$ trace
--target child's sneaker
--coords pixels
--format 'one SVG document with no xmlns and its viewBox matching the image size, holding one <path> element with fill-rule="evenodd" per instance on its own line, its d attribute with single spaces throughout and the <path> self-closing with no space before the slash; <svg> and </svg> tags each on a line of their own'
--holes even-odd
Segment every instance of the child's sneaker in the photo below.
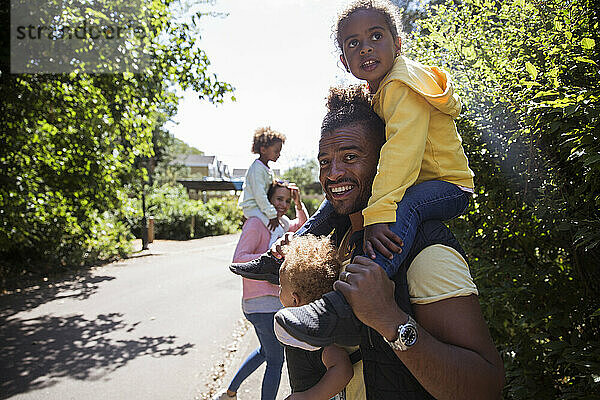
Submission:
<svg viewBox="0 0 600 400">
<path fill-rule="evenodd" d="M 323 297 L 305 305 L 297 307 L 289 307 L 279 310 L 275 315 L 275 321 L 291 336 L 311 346 L 324 347 L 335 343 L 342 346 L 354 346 L 360 344 L 362 330 L 365 326 L 356 317 L 344 296 L 339 291 L 332 291 L 323 295 Z"/>
<path fill-rule="evenodd" d="M 279 285 L 279 270 L 282 263 L 283 263 L 283 259 L 279 259 L 273 256 L 269 250 L 268 252 L 263 254 L 257 259 L 244 263 L 234 263 L 230 265 L 231 272 L 249 279 L 267 281 L 273 284 Z"/>
<path fill-rule="evenodd" d="M 223 389 L 223 390 L 214 395 L 211 399 L 212 400 L 237 400 L 237 395 L 235 395 L 232 397 L 229 396 L 226 389 Z"/>
</svg>

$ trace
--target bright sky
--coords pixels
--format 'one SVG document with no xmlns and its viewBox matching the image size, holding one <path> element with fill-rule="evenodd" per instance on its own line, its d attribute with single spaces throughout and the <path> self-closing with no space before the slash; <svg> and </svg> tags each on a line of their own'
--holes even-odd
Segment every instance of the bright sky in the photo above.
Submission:
<svg viewBox="0 0 600 400">
<path fill-rule="evenodd" d="M 213 105 L 206 101 L 200 101 L 193 92 L 185 92 L 175 119 L 178 125 L 169 125 L 170 132 L 183 141 L 225 162 L 231 168 L 247 168 L 256 156 L 250 153 L 252 134 L 257 127 L 268 125 L 288 136 L 279 161 L 270 166 L 283 170 L 298 163 L 299 158 L 316 158 L 320 127 L 325 111 L 325 100 L 330 86 L 342 83 L 359 82 L 342 68 L 331 37 L 331 30 L 336 12 L 342 3 L 338 0 L 218 0 L 214 6 L 205 6 L 203 10 L 230 13 L 227 18 L 203 18 L 200 45 L 211 61 L 211 71 L 217 73 L 219 79 L 235 86 L 236 103 L 228 100 L 223 105 Z"/>
</svg>

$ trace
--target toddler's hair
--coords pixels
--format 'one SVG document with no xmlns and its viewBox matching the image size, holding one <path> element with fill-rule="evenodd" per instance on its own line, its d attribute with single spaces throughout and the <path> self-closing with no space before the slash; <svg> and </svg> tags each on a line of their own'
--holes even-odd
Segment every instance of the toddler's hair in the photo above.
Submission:
<svg viewBox="0 0 600 400">
<path fill-rule="evenodd" d="M 350 85 L 352 86 L 331 87 L 329 93 L 327 100 L 327 105 L 328 111 L 323 120 L 321 128 L 321 135 L 328 132 L 353 124 L 361 124 L 374 132 L 378 132 L 378 137 L 373 138 L 380 141 L 382 145 L 385 140 L 385 124 L 372 109 L 370 103 L 370 97 L 366 88 L 364 85 Z"/>
<path fill-rule="evenodd" d="M 291 291 L 296 292 L 300 295 L 303 301 L 311 302 L 320 298 L 323 294 L 333 290 L 333 283 L 337 280 L 342 268 L 337 252 L 327 237 L 317 237 L 310 234 L 294 238 L 288 245 L 283 247 L 285 259 L 282 265 L 282 269 L 287 275 L 292 286 Z"/>
<path fill-rule="evenodd" d="M 339 32 L 341 27 L 350 15 L 359 10 L 374 10 L 380 13 L 384 18 L 392 35 L 395 38 L 399 37 L 399 31 L 398 27 L 401 20 L 401 16 L 399 8 L 389 0 L 356 0 L 351 3 L 337 15 L 337 22 L 334 31 L 335 37 L 339 50 L 343 52 L 343 44 L 339 36 Z"/>
<path fill-rule="evenodd" d="M 285 135 L 272 129 L 269 127 L 262 127 L 255 130 L 253 137 L 253 142 L 251 151 L 256 154 L 260 154 L 260 147 L 268 147 L 278 142 L 285 143 L 286 137 Z"/>
</svg>

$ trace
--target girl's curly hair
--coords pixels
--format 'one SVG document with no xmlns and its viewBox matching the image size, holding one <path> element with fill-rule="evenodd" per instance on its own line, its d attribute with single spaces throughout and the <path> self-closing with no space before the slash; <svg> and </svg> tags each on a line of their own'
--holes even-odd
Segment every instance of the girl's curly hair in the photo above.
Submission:
<svg viewBox="0 0 600 400">
<path fill-rule="evenodd" d="M 356 0 L 351 3 L 337 15 L 337 22 L 334 28 L 334 34 L 339 50 L 343 52 L 343 44 L 339 35 L 340 30 L 350 15 L 359 10 L 374 10 L 380 13 L 384 18 L 392 35 L 395 38 L 399 37 L 401 32 L 398 28 L 401 21 L 401 14 L 399 8 L 389 0 Z"/>
<path fill-rule="evenodd" d="M 342 269 L 342 265 L 337 255 L 337 252 L 327 237 L 317 237 L 309 234 L 295 238 L 286 246 L 283 249 L 285 256 L 282 266 L 282 270 L 289 278 L 288 280 L 292 286 L 291 291 L 299 294 L 303 302 L 311 302 L 320 298 L 323 294 L 333 290 L 333 284 L 337 279 Z"/>
<path fill-rule="evenodd" d="M 266 127 L 261 127 L 256 129 L 253 136 L 253 140 L 251 152 L 256 154 L 260 154 L 260 147 L 268 147 L 278 142 L 285 143 L 286 137 L 285 135 L 272 129 L 272 128 L 268 126 Z"/>
<path fill-rule="evenodd" d="M 380 132 L 378 139 L 382 141 L 385 140 L 385 124 L 372 109 L 370 103 L 370 96 L 365 85 L 352 85 L 350 86 L 334 87 L 330 88 L 327 104 L 328 111 L 323 120 L 321 128 L 321 135 L 328 132 L 353 124 L 361 124 L 374 132 Z"/>
</svg>

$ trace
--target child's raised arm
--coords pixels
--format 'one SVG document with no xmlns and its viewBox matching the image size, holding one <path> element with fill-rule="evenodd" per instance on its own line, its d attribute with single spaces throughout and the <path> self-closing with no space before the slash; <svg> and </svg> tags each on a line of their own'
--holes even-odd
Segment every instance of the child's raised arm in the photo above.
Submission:
<svg viewBox="0 0 600 400">
<path fill-rule="evenodd" d="M 294 393 L 285 400 L 328 400 L 343 390 L 348 384 L 353 376 L 353 368 L 349 356 L 345 350 L 335 345 L 331 345 L 323 348 L 322 359 L 323 364 L 327 367 L 327 371 L 318 383 L 311 388 L 303 392 Z"/>
</svg>

